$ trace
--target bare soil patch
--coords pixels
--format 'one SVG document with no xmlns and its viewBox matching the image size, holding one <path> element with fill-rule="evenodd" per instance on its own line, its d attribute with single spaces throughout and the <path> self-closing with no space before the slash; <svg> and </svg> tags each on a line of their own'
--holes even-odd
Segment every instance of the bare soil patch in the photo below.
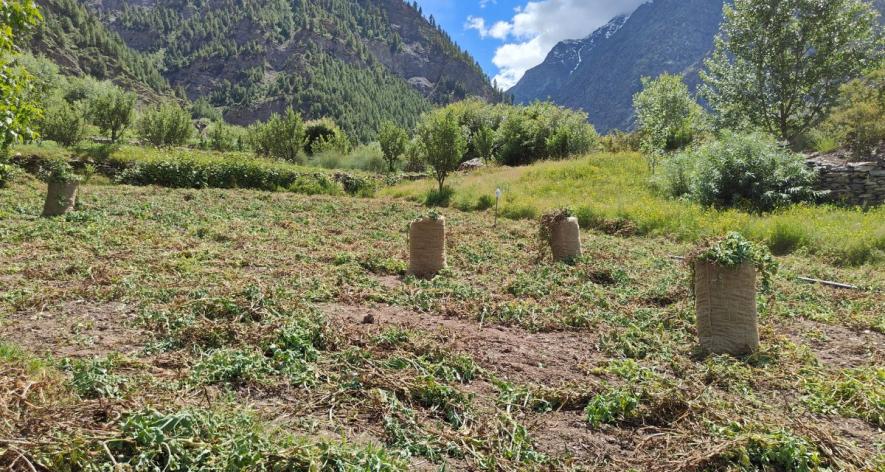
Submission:
<svg viewBox="0 0 885 472">
<path fill-rule="evenodd" d="M 593 335 L 587 332 L 561 332 L 533 333 L 517 328 L 492 325 L 481 325 L 474 321 L 425 314 L 388 306 L 373 307 L 328 304 L 320 306 L 330 319 L 340 324 L 345 331 L 355 337 L 372 336 L 392 326 L 426 333 L 454 350 L 468 354 L 481 366 L 507 379 L 547 385 L 553 385 L 589 378 L 588 370 L 594 366 L 593 362 L 598 354 Z"/>
<path fill-rule="evenodd" d="M 826 324 L 808 320 L 801 320 L 788 330 L 787 334 L 794 341 L 807 345 L 822 364 L 828 368 L 839 369 L 854 368 L 866 365 L 880 365 L 885 364 L 885 335 L 868 330 L 862 331 L 853 330 L 843 326 Z"/>
<path fill-rule="evenodd" d="M 15 313 L 0 321 L 0 338 L 11 340 L 34 355 L 49 355 L 57 357 L 96 357 L 105 356 L 111 353 L 134 354 L 140 352 L 144 345 L 146 334 L 132 327 L 133 314 L 129 306 L 121 303 L 98 304 L 83 301 L 66 303 L 60 306 L 38 311 L 28 311 Z"/>
</svg>

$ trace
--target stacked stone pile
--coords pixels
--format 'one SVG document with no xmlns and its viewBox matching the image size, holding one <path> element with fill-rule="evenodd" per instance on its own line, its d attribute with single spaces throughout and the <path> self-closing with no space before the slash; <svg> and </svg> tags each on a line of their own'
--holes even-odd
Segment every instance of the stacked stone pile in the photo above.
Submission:
<svg viewBox="0 0 885 472">
<path fill-rule="evenodd" d="M 852 162 L 847 160 L 844 155 L 839 153 L 811 156 L 806 163 L 818 173 L 817 189 L 829 191 L 831 201 L 852 205 L 872 206 L 885 203 L 885 149 L 880 148 L 879 152 L 867 160 L 860 162 Z"/>
</svg>

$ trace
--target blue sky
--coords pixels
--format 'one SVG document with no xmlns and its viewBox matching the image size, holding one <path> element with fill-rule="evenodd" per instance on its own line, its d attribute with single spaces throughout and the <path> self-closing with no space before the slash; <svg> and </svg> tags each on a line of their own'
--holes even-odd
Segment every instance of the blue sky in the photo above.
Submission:
<svg viewBox="0 0 885 472">
<path fill-rule="evenodd" d="M 617 15 L 629 13 L 647 0 L 418 0 L 426 16 L 432 13 L 435 18 L 458 43 L 476 57 L 488 75 L 496 79 L 503 88 L 510 88 L 526 70 L 540 63 L 555 44 L 564 39 L 573 39 L 585 37 Z"/>
</svg>

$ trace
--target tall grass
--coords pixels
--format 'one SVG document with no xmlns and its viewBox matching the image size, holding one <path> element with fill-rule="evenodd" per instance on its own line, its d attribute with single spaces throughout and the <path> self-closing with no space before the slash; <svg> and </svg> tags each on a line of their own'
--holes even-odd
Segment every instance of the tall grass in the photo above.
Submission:
<svg viewBox="0 0 885 472">
<path fill-rule="evenodd" d="M 627 230 L 640 234 L 669 236 L 681 240 L 693 241 L 737 230 L 754 240 L 763 242 L 780 254 L 801 250 L 827 257 L 838 263 L 853 265 L 885 262 L 885 207 L 881 206 L 867 211 L 831 206 L 797 205 L 771 213 L 758 215 L 735 210 L 721 211 L 657 195 L 649 184 L 650 176 L 646 163 L 638 153 L 596 154 L 575 160 L 548 162 L 520 168 L 489 168 L 471 174 L 455 176 L 448 182 L 455 190 L 450 205 L 465 211 L 488 208 L 484 204 L 498 187 L 504 191 L 500 205 L 500 215 L 510 218 L 535 218 L 551 208 L 572 207 L 584 227 Z M 382 195 L 422 201 L 434 183 L 427 181 L 404 183 L 381 191 Z"/>
</svg>

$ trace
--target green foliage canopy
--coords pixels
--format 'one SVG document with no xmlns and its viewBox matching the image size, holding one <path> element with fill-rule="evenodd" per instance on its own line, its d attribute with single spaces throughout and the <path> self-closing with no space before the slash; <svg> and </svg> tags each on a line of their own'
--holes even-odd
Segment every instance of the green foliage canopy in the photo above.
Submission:
<svg viewBox="0 0 885 472">
<path fill-rule="evenodd" d="M 162 146 L 183 145 L 189 140 L 193 133 L 193 126 L 190 113 L 174 103 L 166 103 L 146 109 L 138 121 L 138 131 L 141 138 L 151 144 L 158 147 Z"/>
<path fill-rule="evenodd" d="M 104 133 L 110 133 L 110 138 L 113 143 L 117 142 L 121 134 L 133 123 L 136 95 L 122 90 L 117 87 L 113 87 L 105 93 L 92 98 L 89 103 L 89 115 L 93 123 Z"/>
<path fill-rule="evenodd" d="M 842 86 L 840 102 L 826 122 L 827 127 L 834 129 L 842 144 L 846 146 L 852 153 L 854 158 L 865 158 L 870 156 L 875 149 L 885 138 L 885 65 L 868 73 L 863 77 L 850 82 Z"/>
<path fill-rule="evenodd" d="M 46 109 L 43 117 L 40 122 L 41 137 L 47 139 L 54 141 L 60 145 L 66 147 L 72 146 L 80 142 L 85 135 L 86 129 L 86 121 L 82 107 L 80 102 L 71 104 L 64 100 L 59 99 L 52 102 Z"/>
<path fill-rule="evenodd" d="M 439 192 L 442 192 L 447 176 L 458 168 L 467 148 L 467 142 L 458 123 L 457 117 L 452 111 L 443 109 L 426 114 L 418 128 L 418 134 L 423 151 L 426 164 L 431 168 L 438 184 Z"/>
<path fill-rule="evenodd" d="M 405 152 L 408 141 L 408 135 L 405 131 L 391 122 L 387 121 L 383 123 L 379 132 L 379 141 L 383 154 L 384 158 L 388 165 L 388 169 L 391 173 L 395 170 L 396 164 Z"/>
<path fill-rule="evenodd" d="M 706 69 L 701 75 L 704 82 L 702 93 L 716 113 L 720 125 L 727 127 L 758 127 L 793 143 L 804 132 L 822 121 L 836 102 L 840 85 L 850 80 L 871 64 L 881 44 L 876 27 L 876 15 L 869 4 L 861 0 L 735 0 L 734 5 L 724 6 L 724 17 L 712 57 L 706 61 Z"/>
<path fill-rule="evenodd" d="M 813 189 L 814 173 L 805 166 L 803 158 L 781 147 L 769 136 L 762 133 L 738 134 L 727 132 L 718 140 L 709 142 L 699 147 L 675 155 L 665 163 L 662 177 L 663 186 L 670 195 L 676 197 L 686 197 L 703 205 L 719 208 L 738 208 L 751 211 L 768 211 L 794 203 L 814 200 L 818 195 Z"/>
<path fill-rule="evenodd" d="M 261 156 L 272 157 L 292 162 L 299 162 L 301 153 L 305 142 L 305 126 L 300 114 L 289 108 L 283 116 L 274 113 L 266 123 L 258 123 L 250 127 L 249 138 L 256 153 Z"/>
<path fill-rule="evenodd" d="M 32 122 L 40 117 L 40 110 L 28 96 L 32 86 L 30 74 L 10 62 L 9 55 L 15 51 L 17 36 L 38 24 L 42 18 L 33 0 L 5 0 L 0 5 L 0 157 L 6 154 L 9 146 L 15 142 L 26 141 L 34 138 L 35 133 L 31 126 Z"/>
<path fill-rule="evenodd" d="M 645 76 L 642 80 L 643 90 L 633 96 L 633 105 L 636 113 L 637 127 L 641 134 L 641 147 L 652 163 L 652 169 L 657 157 L 668 151 L 674 151 L 690 143 L 693 137 L 703 129 L 704 112 L 691 95 L 681 76 L 664 73 L 655 80 Z"/>
</svg>

